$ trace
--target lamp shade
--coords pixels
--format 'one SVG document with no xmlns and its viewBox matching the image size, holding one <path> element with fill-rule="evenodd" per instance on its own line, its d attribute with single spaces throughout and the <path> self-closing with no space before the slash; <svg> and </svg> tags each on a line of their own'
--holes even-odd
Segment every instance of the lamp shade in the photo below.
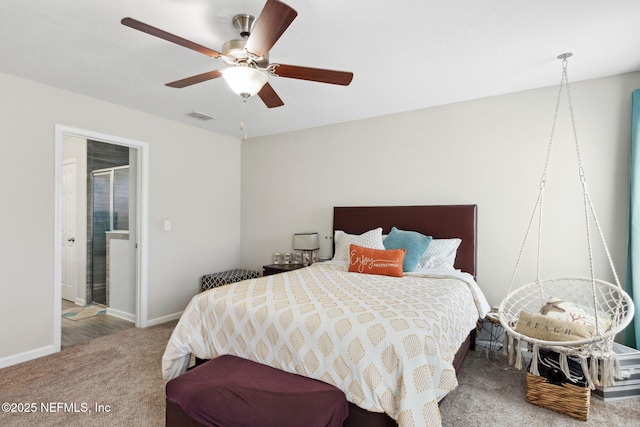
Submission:
<svg viewBox="0 0 640 427">
<path fill-rule="evenodd" d="M 294 236 L 294 250 L 311 251 L 319 249 L 319 237 L 318 233 L 295 233 Z"/>
<path fill-rule="evenodd" d="M 227 68 L 222 71 L 222 75 L 232 90 L 237 94 L 241 96 L 245 99 L 258 93 L 263 86 L 267 82 L 268 78 L 266 74 L 254 68 L 245 66 L 237 66 Z"/>
</svg>

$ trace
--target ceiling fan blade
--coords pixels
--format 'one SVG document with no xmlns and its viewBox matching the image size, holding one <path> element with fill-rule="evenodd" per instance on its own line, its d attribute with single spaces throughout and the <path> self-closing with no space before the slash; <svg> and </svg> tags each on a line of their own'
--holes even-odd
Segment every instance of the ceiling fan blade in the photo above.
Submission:
<svg viewBox="0 0 640 427">
<path fill-rule="evenodd" d="M 251 53 L 258 56 L 266 56 L 270 50 L 284 32 L 296 17 L 298 13 L 294 9 L 278 0 L 268 0 L 258 18 L 245 46 L 246 50 Z"/>
<path fill-rule="evenodd" d="M 213 70 L 208 72 L 193 76 L 183 79 L 165 84 L 165 86 L 176 88 L 182 88 L 199 83 L 221 77 L 222 75 L 221 71 L 217 70 Z"/>
<path fill-rule="evenodd" d="M 214 58 L 218 58 L 221 54 L 218 52 L 188 40 L 147 24 L 132 18 L 128 17 L 121 20 L 122 24 L 129 27 L 182 46 L 193 50 Z"/>
<path fill-rule="evenodd" d="M 348 86 L 351 82 L 353 78 L 353 73 L 349 72 L 323 69 L 282 64 L 274 64 L 273 73 L 279 77 L 283 77 L 306 80 L 339 85 Z"/>
<path fill-rule="evenodd" d="M 267 107 L 270 108 L 279 107 L 284 105 L 284 103 L 274 90 L 271 85 L 267 82 L 261 89 L 258 93 L 258 95 Z"/>
</svg>

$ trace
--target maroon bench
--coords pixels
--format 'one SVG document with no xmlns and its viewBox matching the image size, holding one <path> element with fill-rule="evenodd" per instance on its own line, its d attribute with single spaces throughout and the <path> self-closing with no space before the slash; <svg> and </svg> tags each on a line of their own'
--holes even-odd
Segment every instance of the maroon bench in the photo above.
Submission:
<svg viewBox="0 0 640 427">
<path fill-rule="evenodd" d="M 166 426 L 171 427 L 213 426 L 218 427 L 271 427 L 337 427 L 342 426 L 349 413 L 348 405 L 344 393 L 334 386 L 321 381 L 286 372 L 248 360 L 229 355 L 223 355 L 194 368 L 184 374 L 169 381 L 166 385 Z"/>
</svg>

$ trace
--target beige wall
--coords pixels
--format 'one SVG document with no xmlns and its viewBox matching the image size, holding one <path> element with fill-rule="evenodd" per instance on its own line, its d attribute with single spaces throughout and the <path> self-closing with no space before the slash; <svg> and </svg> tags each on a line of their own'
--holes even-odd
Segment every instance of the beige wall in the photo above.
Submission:
<svg viewBox="0 0 640 427">
<path fill-rule="evenodd" d="M 0 367 L 46 353 L 53 344 L 52 324 L 54 257 L 54 126 L 58 124 L 149 143 L 149 270 L 148 321 L 163 319 L 179 314 L 197 289 L 200 275 L 238 265 L 257 269 L 269 262 L 274 251 L 290 251 L 293 232 L 320 231 L 323 255 L 329 255 L 333 205 L 388 205 L 471 203 L 479 204 L 479 258 L 478 281 L 492 304 L 497 304 L 505 294 L 526 227 L 534 205 L 548 141 L 557 88 L 547 88 L 263 138 L 244 142 L 33 82 L 0 73 L 0 158 L 6 159 L 0 173 L 1 214 L 0 233 L 5 243 L 0 250 Z M 640 72 L 572 84 L 582 156 L 590 191 L 619 275 L 624 280 L 626 229 L 627 160 L 631 90 L 640 87 Z M 567 115 L 564 108 L 551 161 L 546 197 L 543 275 L 588 275 L 581 199 Z M 528 249 L 518 284 L 530 279 L 536 264 Z M 610 279 L 605 260 L 596 246 L 596 275 Z M 162 231 L 165 218 L 172 221 L 172 232 Z"/>
<path fill-rule="evenodd" d="M 506 294 L 526 228 L 536 200 L 554 113 L 557 86 L 382 117 L 250 140 L 242 145 L 242 259 L 245 267 L 258 268 L 270 262 L 273 252 L 291 251 L 292 233 L 314 231 L 321 232 L 321 255 L 331 255 L 331 241 L 324 238 L 331 234 L 333 205 L 479 204 L 478 281 L 491 303 L 496 306 Z M 619 275 L 624 280 L 627 206 L 630 92 L 640 86 L 640 72 L 576 83 L 571 86 L 584 168 L 587 175 L 589 190 Z M 542 277 L 561 275 L 589 275 L 582 200 L 567 107 L 563 102 L 550 163 L 545 198 L 543 238 Z M 535 238 L 530 238 L 515 285 L 525 284 L 535 276 Z M 612 280 L 601 245 L 594 241 L 597 277 Z"/>
<path fill-rule="evenodd" d="M 54 331 L 52 323 L 53 307 L 60 301 L 53 301 L 54 269 L 54 131 L 57 124 L 149 143 L 149 232 L 148 321 L 167 318 L 181 312 L 199 287 L 199 277 L 204 274 L 236 266 L 240 258 L 240 140 L 209 132 L 136 111 L 0 73 L 0 156 L 4 161 L 0 173 L 1 214 L 0 235 L 5 243 L 0 250 L 0 367 L 52 351 Z M 172 232 L 162 231 L 165 218 L 172 220 Z"/>
</svg>

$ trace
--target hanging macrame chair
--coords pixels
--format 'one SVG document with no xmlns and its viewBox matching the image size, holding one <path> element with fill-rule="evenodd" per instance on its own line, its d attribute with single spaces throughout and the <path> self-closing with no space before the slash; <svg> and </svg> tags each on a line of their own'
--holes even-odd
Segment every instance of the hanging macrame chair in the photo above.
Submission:
<svg viewBox="0 0 640 427">
<path fill-rule="evenodd" d="M 567 58 L 573 54 L 567 53 L 557 57 L 562 60 L 563 70 L 547 154 L 536 203 L 520 250 L 507 295 L 499 306 L 498 316 L 505 331 L 503 353 L 508 356 L 510 363 L 520 370 L 524 368 L 522 341 L 526 342 L 532 354 L 529 372 L 534 375 L 539 375 L 538 364 L 541 348 L 558 353 L 559 366 L 566 377 L 572 379 L 568 358 L 580 363 L 586 383 L 589 387 L 613 385 L 622 376 L 617 355 L 613 350 L 614 337 L 629 324 L 634 314 L 634 305 L 629 295 L 622 289 L 587 189 L 587 182 L 581 160 L 567 72 Z M 542 236 L 543 197 L 547 176 L 547 171 L 562 92 L 566 90 L 578 164 L 578 172 L 583 195 L 590 270 L 591 277 L 564 277 L 540 279 L 540 259 Z M 516 275 L 529 234 L 537 214 L 538 222 L 537 261 L 536 280 L 512 291 Z M 615 284 L 594 278 L 593 255 L 591 241 L 590 214 L 594 223 L 605 251 Z"/>
</svg>

